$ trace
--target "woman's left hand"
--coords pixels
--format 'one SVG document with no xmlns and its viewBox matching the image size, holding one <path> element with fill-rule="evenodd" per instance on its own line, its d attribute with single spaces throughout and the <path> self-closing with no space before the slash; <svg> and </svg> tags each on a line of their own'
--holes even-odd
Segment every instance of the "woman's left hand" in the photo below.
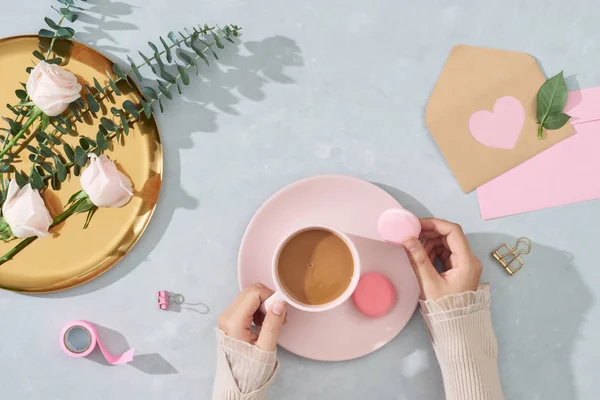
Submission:
<svg viewBox="0 0 600 400">
<path fill-rule="evenodd" d="M 232 303 L 220 316 L 218 322 L 219 327 L 227 336 L 255 345 L 260 348 L 267 351 L 275 351 L 281 328 L 285 321 L 286 311 L 286 302 L 276 302 L 271 309 L 262 322 L 262 313 L 259 309 L 261 304 L 274 293 L 273 291 L 260 283 L 255 283 L 246 288 L 236 297 Z M 252 332 L 250 328 L 253 321 L 258 325 L 263 324 L 259 335 Z"/>
</svg>

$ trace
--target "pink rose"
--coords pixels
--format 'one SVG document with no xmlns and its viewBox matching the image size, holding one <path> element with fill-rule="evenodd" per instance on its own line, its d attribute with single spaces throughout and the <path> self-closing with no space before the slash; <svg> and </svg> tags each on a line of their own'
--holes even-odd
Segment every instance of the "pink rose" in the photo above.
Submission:
<svg viewBox="0 0 600 400">
<path fill-rule="evenodd" d="M 53 221 L 38 191 L 31 188 L 30 183 L 20 189 L 17 183 L 12 179 L 9 184 L 7 196 L 6 200 L 2 208 L 3 217 L 9 225 L 14 235 L 19 238 L 25 238 L 35 236 L 42 238 L 49 235 L 48 230 Z"/>
<path fill-rule="evenodd" d="M 33 103 L 47 115 L 52 117 L 60 115 L 68 106 L 71 103 L 81 97 L 80 93 L 82 88 L 74 74 L 68 71 L 64 70 L 59 66 L 41 61 L 37 65 L 32 71 L 26 85 L 26 90 Z"/>
<path fill-rule="evenodd" d="M 80 179 L 80 183 L 83 189 L 87 194 L 93 204 L 99 207 L 108 207 L 115 208 L 123 206 L 129 201 L 133 194 L 132 189 L 132 183 L 129 178 L 119 171 L 113 161 L 104 155 L 99 157 L 94 154 L 90 154 L 90 164 L 82 173 Z"/>
</svg>

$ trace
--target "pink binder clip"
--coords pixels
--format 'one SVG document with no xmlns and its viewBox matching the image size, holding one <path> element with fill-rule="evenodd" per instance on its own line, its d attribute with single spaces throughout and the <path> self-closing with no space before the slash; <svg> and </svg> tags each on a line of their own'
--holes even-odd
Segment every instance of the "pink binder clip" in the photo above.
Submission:
<svg viewBox="0 0 600 400">
<path fill-rule="evenodd" d="M 163 310 L 167 310 L 174 304 L 180 305 L 184 304 L 185 299 L 184 299 L 183 295 L 175 293 L 171 293 L 167 291 L 158 291 L 158 305 L 159 309 Z"/>
<path fill-rule="evenodd" d="M 159 309 L 164 310 L 168 309 L 170 305 L 170 302 L 169 295 L 168 291 L 159 291 L 158 294 L 158 305 Z"/>
</svg>

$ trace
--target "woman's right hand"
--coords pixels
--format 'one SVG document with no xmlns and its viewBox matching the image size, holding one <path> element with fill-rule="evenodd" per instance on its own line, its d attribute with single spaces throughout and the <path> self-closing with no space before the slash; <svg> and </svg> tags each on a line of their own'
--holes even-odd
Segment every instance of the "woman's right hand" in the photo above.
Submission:
<svg viewBox="0 0 600 400">
<path fill-rule="evenodd" d="M 435 300 L 444 296 L 477 290 L 482 271 L 482 264 L 472 252 L 460 225 L 443 220 L 435 219 L 420 219 L 422 228 L 421 238 L 425 239 L 423 243 L 417 238 L 409 238 L 404 243 L 409 259 L 420 285 L 421 291 L 421 300 Z M 436 258 L 441 259 L 444 264 L 444 272 L 440 274 L 436 270 L 433 265 Z"/>
</svg>

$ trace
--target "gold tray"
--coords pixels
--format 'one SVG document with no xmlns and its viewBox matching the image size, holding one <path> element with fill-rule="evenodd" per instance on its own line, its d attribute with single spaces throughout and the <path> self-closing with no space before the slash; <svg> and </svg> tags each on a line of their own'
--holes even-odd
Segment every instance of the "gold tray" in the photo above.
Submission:
<svg viewBox="0 0 600 400">
<path fill-rule="evenodd" d="M 53 237 L 38 239 L 8 262 L 0 266 L 0 287 L 13 291 L 42 293 L 65 290 L 85 283 L 105 272 L 121 260 L 139 239 L 150 220 L 156 205 L 162 180 L 163 157 L 158 128 L 153 118 L 135 124 L 121 144 L 115 144 L 106 153 L 132 180 L 135 192 L 134 196 L 126 206 L 116 209 L 98 209 L 86 231 L 82 229 L 86 214 L 75 215 L 51 230 Z M 31 54 L 42 40 L 35 35 L 26 35 L 0 39 L 0 116 L 15 117 L 4 105 L 18 103 L 14 90 L 22 88 L 19 82 L 25 83 L 29 77 L 24 69 L 38 62 Z M 94 76 L 103 85 L 108 83 L 105 71 L 112 71 L 113 62 L 95 50 L 77 42 L 56 41 L 55 50 L 66 61 L 62 67 L 74 73 L 82 84 L 87 83 L 91 88 Z M 79 178 L 72 175 L 62 186 L 61 190 L 54 192 L 50 187 L 42 194 L 52 217 L 59 214 L 71 195 L 81 189 Z M 111 103 L 105 100 L 96 120 L 87 120 L 92 124 L 77 123 L 77 128 L 80 133 L 91 138 L 95 138 L 100 117 L 110 114 Z M 127 98 L 137 104 L 137 97 L 141 97 L 140 91 L 129 87 L 125 82 L 120 82 L 119 86 L 123 96 L 115 96 L 117 109 Z M 29 173 L 30 164 L 26 155 L 16 168 Z M 19 242 L 4 243 L 0 241 L 0 253 L 4 254 Z M 78 140 L 77 136 L 61 135 L 61 140 L 74 145 Z M 3 126 L 9 124 L 0 120 Z"/>
</svg>

